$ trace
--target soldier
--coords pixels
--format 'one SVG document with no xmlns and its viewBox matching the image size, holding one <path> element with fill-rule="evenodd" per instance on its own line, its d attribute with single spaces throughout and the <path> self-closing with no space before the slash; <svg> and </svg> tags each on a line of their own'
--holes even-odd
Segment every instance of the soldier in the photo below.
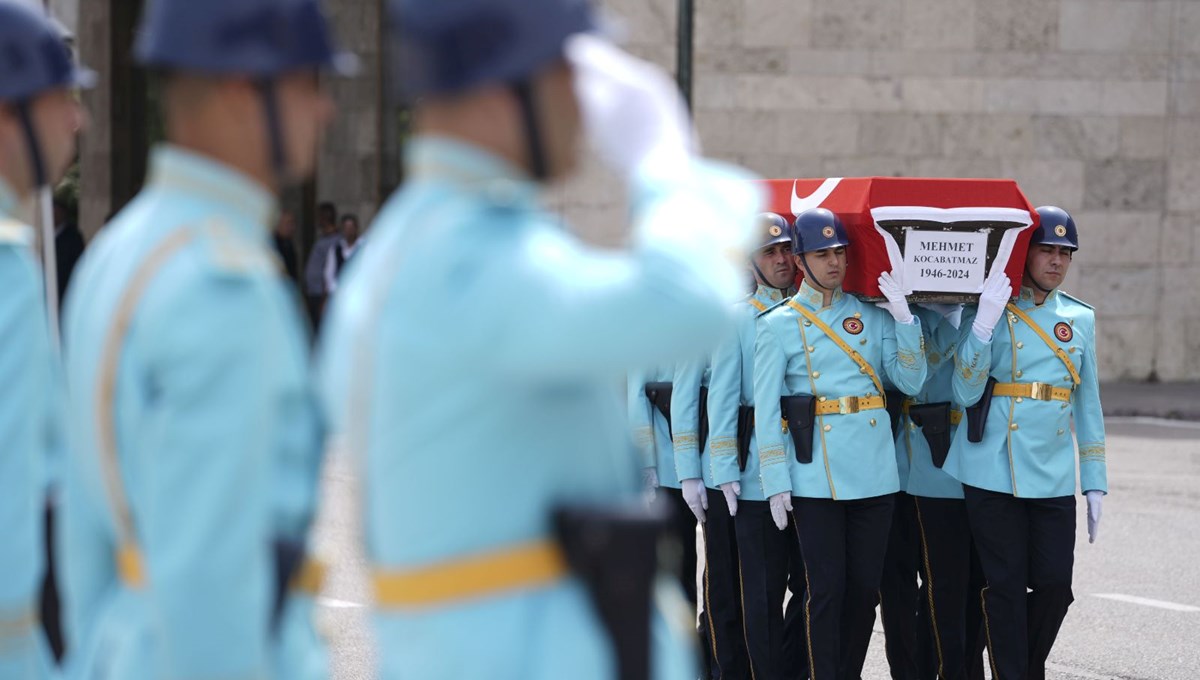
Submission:
<svg viewBox="0 0 1200 680">
<path fill-rule="evenodd" d="M 643 485 L 655 503 L 664 509 L 668 521 L 671 550 L 665 551 L 669 556 L 667 568 L 677 576 L 690 607 L 697 605 L 697 522 L 694 512 L 684 498 L 675 464 L 671 414 L 674 400 L 673 384 L 674 372 L 670 367 L 646 368 L 629 372 L 627 403 L 635 444 L 641 456 Z M 709 652 L 701 635 L 701 649 L 707 668 Z M 698 508 L 700 500 L 693 498 Z"/>
<path fill-rule="evenodd" d="M 328 674 L 310 619 L 320 570 L 304 559 L 304 543 L 314 511 L 323 437 L 307 369 L 307 339 L 300 310 L 270 249 L 269 229 L 283 185 L 312 174 L 317 137 L 332 115 L 332 104 L 318 83 L 321 68 L 349 69 L 354 58 L 334 52 L 317 0 L 161 0 L 148 5 L 135 50 L 140 63 L 162 74 L 167 143 L 153 150 L 145 189 L 104 230 L 84 257 L 67 302 L 65 350 L 75 419 L 64 506 L 63 545 L 70 678 L 236 677 L 323 678 Z"/>
<path fill-rule="evenodd" d="M 94 74 L 76 66 L 51 21 L 39 12 L 9 0 L 0 0 L 0 87 L 0 291 L 0 390 L 0 564 L 0 678 L 26 680 L 48 677 L 52 661 L 38 626 L 38 591 L 47 564 L 44 559 L 43 508 L 53 460 L 60 439 L 58 411 L 61 405 L 42 271 L 32 250 L 35 241 L 33 228 L 18 218 L 19 205 L 59 180 L 75 155 L 76 135 L 86 119 L 73 90 L 90 85 Z M 53 230 L 44 229 L 42 238 L 53 238 Z"/>
<path fill-rule="evenodd" d="M 803 587 L 794 589 L 785 624 L 784 601 L 790 573 L 799 572 L 798 584 L 804 586 L 795 532 L 776 530 L 761 484 L 754 427 L 753 369 L 755 341 L 755 320 L 758 314 L 780 303 L 791 294 L 796 270 L 791 254 L 791 225 L 779 214 L 765 213 L 760 218 L 759 246 L 750 259 L 756 287 L 754 292 L 736 304 L 737 331 L 714 353 L 708 391 L 709 450 L 704 465 L 708 486 L 719 490 L 709 492 L 710 525 L 706 530 L 706 545 L 726 511 L 732 516 L 736 537 L 731 576 L 739 590 L 732 595 L 740 602 L 747 651 L 753 678 L 767 680 L 798 677 L 797 662 L 786 657 L 799 643 L 790 638 L 803 636 L 803 628 L 793 630 L 789 625 L 803 620 L 798 614 L 804 597 Z M 709 574 L 712 583 L 713 549 L 706 548 Z"/>
<path fill-rule="evenodd" d="M 1050 206 L 1037 208 L 1040 224 L 1031 237 L 1019 299 L 1010 303 L 1011 286 L 1003 271 L 995 270 L 985 282 L 978 305 L 964 313 L 952 385 L 956 402 L 967 405 L 967 426 L 957 430 L 944 469 L 963 484 L 967 515 L 987 583 L 983 598 L 986 632 L 993 677 L 1002 680 L 1045 678 L 1045 663 L 1073 596 L 1071 589 L 1075 535 L 1075 447 L 1071 439 L 1073 424 L 1078 451 L 1079 485 L 1086 496 L 1089 542 L 1096 540 L 1103 497 L 1107 492 L 1104 427 L 1097 376 L 1094 308 L 1058 290 L 1079 247 L 1076 226 L 1066 211 Z"/>
<path fill-rule="evenodd" d="M 651 595 L 656 539 L 641 520 L 637 472 L 613 380 L 638 366 L 663 365 L 714 346 L 730 322 L 724 296 L 735 294 L 739 274 L 727 255 L 741 250 L 756 211 L 757 195 L 743 173 L 721 170 L 694 157 L 685 106 L 668 75 L 595 37 L 592 9 L 579 0 L 400 0 L 391 5 L 404 94 L 415 99 L 415 134 L 406 147 L 410 180 L 385 206 L 372 229 L 373 239 L 341 285 L 322 343 L 322 377 L 327 405 L 363 470 L 366 540 L 377 609 L 374 619 L 381 677 L 438 680 L 647 678 L 652 664 L 658 678 L 695 678 L 678 600 L 674 630 L 657 617 L 651 654 Z M 538 202 L 543 185 L 569 175 L 577 163 L 581 119 L 598 153 L 631 184 L 635 225 L 630 253 L 601 253 L 578 242 Z"/>
<path fill-rule="evenodd" d="M 978 596 L 983 581 L 973 551 L 962 496 L 962 485 L 942 470 L 953 434 L 963 419 L 963 411 L 953 400 L 951 385 L 962 305 L 921 304 L 915 312 L 925 331 L 929 377 L 918 395 L 904 400 L 896 443 L 897 459 L 903 491 L 898 492 L 881 591 L 881 609 L 886 635 L 887 655 L 893 679 L 937 678 L 948 680 L 982 677 L 982 622 Z M 923 582 L 918 592 L 917 573 Z"/>
<path fill-rule="evenodd" d="M 673 376 L 673 390 L 670 404 L 673 452 L 673 474 L 679 481 L 681 498 L 688 508 L 685 518 L 695 518 L 703 532 L 705 557 L 699 617 L 699 633 L 708 677 L 715 679 L 748 677 L 750 673 L 742 615 L 737 562 L 737 546 L 733 516 L 736 512 L 736 498 L 732 484 L 727 485 L 728 493 L 733 495 L 732 505 L 727 506 L 725 493 L 714 481 L 707 406 L 712 363 L 706 358 L 678 363 Z M 688 521 L 682 526 L 692 528 L 693 537 L 695 522 Z M 695 566 L 684 575 L 695 577 Z M 687 539 L 687 531 L 683 531 L 681 538 Z"/>
<path fill-rule="evenodd" d="M 869 645 L 898 477 L 882 382 L 885 378 L 906 394 L 916 394 L 924 383 L 927 370 L 921 324 L 910 312 L 901 284 L 890 274 L 882 274 L 878 283 L 888 302 L 879 304 L 887 313 L 842 291 L 849 238 L 839 218 L 827 209 L 816 208 L 797 216 L 792 249 L 805 278 L 794 297 L 759 317 L 754 365 L 755 424 L 762 484 L 777 528 L 785 530 L 792 507 L 808 582 L 806 606 L 811 678 L 858 678 Z"/>
</svg>

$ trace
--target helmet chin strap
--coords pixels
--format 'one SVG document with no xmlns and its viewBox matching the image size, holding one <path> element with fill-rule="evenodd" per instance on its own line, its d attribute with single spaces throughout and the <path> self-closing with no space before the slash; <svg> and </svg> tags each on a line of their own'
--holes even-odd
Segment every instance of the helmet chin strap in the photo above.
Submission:
<svg viewBox="0 0 1200 680">
<path fill-rule="evenodd" d="M 805 271 L 807 279 L 808 277 L 819 286 L 826 290 L 832 290 L 823 284 L 815 275 L 812 271 L 807 262 L 806 253 L 801 253 L 800 256 L 802 265 Z"/>
<path fill-rule="evenodd" d="M 267 127 L 271 166 L 277 185 L 277 189 L 281 189 L 285 186 L 287 178 L 286 157 L 283 140 L 282 123 L 279 113 L 278 97 L 275 81 L 270 78 L 262 78 L 255 83 L 263 103 Z"/>
<path fill-rule="evenodd" d="M 538 113 L 535 104 L 533 93 L 533 84 L 528 78 L 514 82 L 511 86 L 518 103 L 524 128 L 530 165 L 530 173 L 537 182 L 544 182 L 549 179 L 550 170 L 548 164 L 540 128 Z"/>
<path fill-rule="evenodd" d="M 777 290 L 785 297 L 787 297 L 788 288 L 779 288 L 771 285 L 768 279 L 757 264 L 752 258 L 751 264 L 756 276 L 756 283 Z"/>
<path fill-rule="evenodd" d="M 1029 269 L 1027 264 L 1025 268 L 1025 274 L 1034 287 L 1036 287 L 1040 292 L 1048 294 L 1054 289 L 1049 289 L 1042 287 L 1040 283 L 1034 277 Z"/>
</svg>

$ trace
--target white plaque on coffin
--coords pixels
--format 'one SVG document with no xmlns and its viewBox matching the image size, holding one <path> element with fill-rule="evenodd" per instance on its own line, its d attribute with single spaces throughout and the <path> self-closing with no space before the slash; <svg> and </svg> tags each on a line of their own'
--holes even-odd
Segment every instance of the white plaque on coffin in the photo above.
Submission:
<svg viewBox="0 0 1200 680">
<path fill-rule="evenodd" d="M 986 272 L 988 236 L 986 232 L 971 232 L 913 229 L 906 229 L 904 260 L 904 286 L 910 290 L 919 291 L 964 293 L 976 291 L 983 284 Z"/>
</svg>

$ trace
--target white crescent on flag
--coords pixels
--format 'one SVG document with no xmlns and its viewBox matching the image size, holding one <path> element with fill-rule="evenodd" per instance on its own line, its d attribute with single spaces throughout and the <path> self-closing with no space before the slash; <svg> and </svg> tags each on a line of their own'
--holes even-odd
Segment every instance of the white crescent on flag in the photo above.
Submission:
<svg viewBox="0 0 1200 680">
<path fill-rule="evenodd" d="M 806 210 L 819 207 L 834 191 L 843 178 L 826 178 L 821 185 L 808 197 L 802 197 L 797 194 L 798 180 L 794 181 L 791 203 L 791 211 L 793 215 L 798 216 Z"/>
</svg>

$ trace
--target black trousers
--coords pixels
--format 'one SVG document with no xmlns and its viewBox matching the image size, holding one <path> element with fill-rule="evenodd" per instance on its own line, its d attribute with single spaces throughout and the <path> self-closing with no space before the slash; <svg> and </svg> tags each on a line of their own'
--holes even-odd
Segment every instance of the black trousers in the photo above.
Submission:
<svg viewBox="0 0 1200 680">
<path fill-rule="evenodd" d="M 774 524 L 767 501 L 739 501 L 735 522 L 741 581 L 741 599 L 746 643 L 754 680 L 794 680 L 798 677 L 796 660 L 787 658 L 789 651 L 800 652 L 807 644 L 802 630 L 790 631 L 784 613 L 784 601 L 794 560 L 798 557 L 796 533 L 792 527 L 782 532 Z M 794 617 L 803 622 L 802 607 L 805 592 L 800 590 L 789 603 Z"/>
<path fill-rule="evenodd" d="M 974 554 L 964 500 L 910 497 L 919 540 L 923 583 L 918 611 L 917 648 L 921 652 L 918 664 L 922 678 L 936 678 L 940 680 L 982 680 L 983 635 L 980 596 L 984 583 L 978 560 Z"/>
<path fill-rule="evenodd" d="M 920 601 L 920 594 L 917 578 L 922 566 L 920 562 L 921 548 L 913 497 L 900 491 L 895 496 L 895 505 L 879 591 L 881 616 L 885 634 L 885 652 L 893 680 L 922 680 L 933 677 L 922 673 L 920 666 L 921 657 L 916 624 Z"/>
<path fill-rule="evenodd" d="M 788 586 L 791 596 L 784 611 L 784 644 L 783 648 L 785 677 L 796 680 L 805 680 L 809 678 L 810 669 L 808 624 L 806 618 L 807 578 L 799 542 L 795 530 L 794 521 L 790 521 L 785 532 L 789 539 Z M 772 528 L 776 528 L 773 521 L 769 519 Z M 769 516 L 769 502 L 765 504 Z"/>
<path fill-rule="evenodd" d="M 1073 598 L 1072 579 L 1076 523 L 1074 496 L 1041 499 L 1025 498 L 965 486 L 965 502 L 971 532 L 974 538 L 987 584 L 982 596 L 986 634 L 994 680 L 1042 680 L 1045 676 L 1045 663 Z"/>
<path fill-rule="evenodd" d="M 751 678 L 745 631 L 743 627 L 738 550 L 734 518 L 729 515 L 723 492 L 707 489 L 708 505 L 705 523 L 701 524 L 704 536 L 705 556 L 705 568 L 703 576 L 703 604 L 699 625 L 699 630 L 708 660 L 708 677 L 714 680 L 738 680 Z"/>
<path fill-rule="evenodd" d="M 858 500 L 836 501 L 827 499 L 793 498 L 793 513 L 808 580 L 806 615 L 809 622 L 810 671 L 812 680 L 855 680 L 860 677 L 871 638 L 895 496 L 889 495 Z"/>
</svg>

